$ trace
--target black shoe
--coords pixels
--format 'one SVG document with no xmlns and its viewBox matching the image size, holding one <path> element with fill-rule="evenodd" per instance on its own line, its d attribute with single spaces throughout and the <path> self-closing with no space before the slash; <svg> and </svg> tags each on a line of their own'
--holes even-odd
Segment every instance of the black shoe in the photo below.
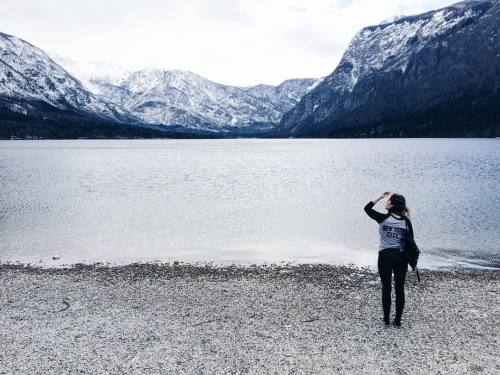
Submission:
<svg viewBox="0 0 500 375">
<path fill-rule="evenodd" d="M 395 318 L 392 322 L 392 326 L 393 325 L 397 327 L 401 327 L 401 321 L 396 319 Z"/>
<path fill-rule="evenodd" d="M 390 320 L 388 319 L 383 318 L 382 320 L 386 326 L 389 326 L 390 324 Z"/>
</svg>

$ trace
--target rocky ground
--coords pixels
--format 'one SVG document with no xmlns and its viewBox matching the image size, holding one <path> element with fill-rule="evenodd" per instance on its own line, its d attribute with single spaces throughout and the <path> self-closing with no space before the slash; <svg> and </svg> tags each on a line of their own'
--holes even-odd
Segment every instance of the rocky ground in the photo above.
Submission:
<svg viewBox="0 0 500 375">
<path fill-rule="evenodd" d="M 407 306 L 401 328 L 383 326 L 381 321 L 380 284 L 377 275 L 368 269 L 321 265 L 240 267 L 140 264 L 120 267 L 78 266 L 66 269 L 44 269 L 3 264 L 0 268 L 0 374 L 159 374 L 413 374 L 500 374 L 500 271 L 422 271 L 422 283 L 418 284 L 414 274 L 409 275 L 407 283 Z"/>
</svg>

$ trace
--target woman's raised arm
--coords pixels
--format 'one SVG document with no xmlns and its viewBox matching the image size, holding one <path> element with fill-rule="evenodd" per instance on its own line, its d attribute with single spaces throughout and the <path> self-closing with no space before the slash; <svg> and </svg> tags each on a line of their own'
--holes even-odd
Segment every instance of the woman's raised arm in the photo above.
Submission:
<svg viewBox="0 0 500 375">
<path fill-rule="evenodd" d="M 391 192 L 384 192 L 377 198 L 369 202 L 365 205 L 364 210 L 370 218 L 376 220 L 379 224 L 388 216 L 373 209 L 374 205 L 379 201 L 384 198 L 391 194 L 389 193 Z"/>
</svg>

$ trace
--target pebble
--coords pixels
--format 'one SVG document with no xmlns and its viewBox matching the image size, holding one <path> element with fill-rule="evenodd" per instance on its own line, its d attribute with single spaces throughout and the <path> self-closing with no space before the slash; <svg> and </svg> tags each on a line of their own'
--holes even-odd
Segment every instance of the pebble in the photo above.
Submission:
<svg viewBox="0 0 500 375">
<path fill-rule="evenodd" d="M 119 267 L 78 265 L 72 268 L 41 268 L 18 265 L 0 265 L 0 297 L 5 303 L 0 306 L 0 336 L 9 340 L 0 340 L 0 373 L 38 374 L 49 373 L 152 373 L 256 374 L 273 373 L 316 374 L 323 373 L 356 374 L 406 374 L 419 375 L 436 374 L 497 373 L 499 369 L 498 314 L 483 316 L 482 312 L 495 310 L 500 304 L 500 272 L 456 272 L 428 271 L 420 284 L 408 278 L 406 306 L 401 329 L 385 327 L 381 321 L 380 289 L 368 282 L 379 282 L 376 272 L 327 265 L 282 267 L 204 267 L 178 262 L 174 265 L 136 264 Z M 61 301 L 71 301 L 71 307 L 64 310 Z M 485 298 L 485 290 L 495 293 Z"/>
</svg>

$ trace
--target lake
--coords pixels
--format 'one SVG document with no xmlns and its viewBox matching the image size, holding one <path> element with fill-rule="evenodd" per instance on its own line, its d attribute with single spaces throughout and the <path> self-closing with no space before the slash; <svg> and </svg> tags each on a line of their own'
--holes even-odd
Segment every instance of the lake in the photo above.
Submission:
<svg viewBox="0 0 500 375">
<path fill-rule="evenodd" d="M 422 252 L 421 268 L 462 267 L 500 267 L 500 139 L 230 139 L 226 140 L 124 140 L 0 141 L 0 261 L 30 263 L 45 266 L 59 266 L 63 264 L 103 262 L 122 264 L 140 261 L 171 261 L 253 264 L 286 262 L 348 264 L 376 267 L 379 225 L 364 213 L 363 206 L 385 190 L 404 194 L 411 211 L 416 240 Z M 384 212 L 384 201 L 377 204 L 376 209 Z M 59 260 L 52 260 L 53 255 L 61 256 Z"/>
</svg>

